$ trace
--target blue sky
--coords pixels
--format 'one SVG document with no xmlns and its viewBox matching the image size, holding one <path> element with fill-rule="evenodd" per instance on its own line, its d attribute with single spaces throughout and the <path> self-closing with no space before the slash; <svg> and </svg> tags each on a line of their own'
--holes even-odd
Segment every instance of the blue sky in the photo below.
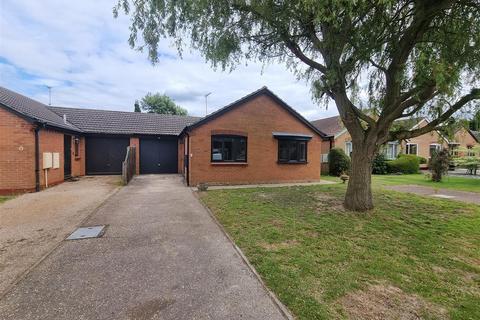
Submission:
<svg viewBox="0 0 480 320">
<path fill-rule="evenodd" d="M 165 93 L 172 97 L 192 115 L 204 115 L 205 111 L 203 94 L 213 92 L 209 99 L 209 113 L 265 85 L 310 120 L 321 118 L 337 114 L 336 108 L 332 104 L 328 109 L 312 101 L 308 85 L 299 80 L 282 65 L 275 64 L 264 67 L 252 61 L 230 72 L 214 71 L 201 57 L 199 53 L 186 50 L 183 59 L 179 58 L 167 39 L 161 43 L 162 58 L 155 67 L 147 60 L 147 54 L 133 50 L 127 45 L 129 18 L 125 16 L 114 19 L 111 11 L 116 1 L 100 0 L 66 1 L 62 0 L 0 0 L 0 85 L 29 96 L 48 104 L 48 91 L 46 86 L 52 86 L 52 105 L 132 111 L 134 101 L 149 92 Z"/>
</svg>

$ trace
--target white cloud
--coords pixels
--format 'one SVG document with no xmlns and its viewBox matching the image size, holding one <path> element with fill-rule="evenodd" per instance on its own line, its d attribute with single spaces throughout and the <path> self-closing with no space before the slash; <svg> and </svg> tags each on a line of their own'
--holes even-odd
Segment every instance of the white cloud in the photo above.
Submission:
<svg viewBox="0 0 480 320">
<path fill-rule="evenodd" d="M 149 92 L 163 92 L 176 99 L 177 103 L 187 108 L 192 115 L 204 115 L 204 93 L 213 92 L 209 99 L 209 113 L 265 85 L 310 120 L 337 114 L 336 108 L 332 105 L 327 110 L 312 101 L 308 85 L 299 81 L 282 65 L 269 65 L 262 70 L 262 66 L 253 62 L 246 66 L 240 66 L 231 73 L 215 71 L 196 53 L 186 53 L 183 60 L 179 59 L 167 40 L 161 43 L 162 52 L 167 55 L 153 67 L 145 54 L 131 49 L 127 43 L 129 32 L 129 18 L 124 16 L 114 19 L 112 13 L 113 1 L 100 1 L 90 0 L 65 2 L 61 0 L 35 1 L 2 0 L 0 6 L 0 84 L 44 102 L 48 102 L 48 92 L 45 85 L 52 85 L 52 104 L 58 105 L 132 111 L 134 101 Z"/>
</svg>

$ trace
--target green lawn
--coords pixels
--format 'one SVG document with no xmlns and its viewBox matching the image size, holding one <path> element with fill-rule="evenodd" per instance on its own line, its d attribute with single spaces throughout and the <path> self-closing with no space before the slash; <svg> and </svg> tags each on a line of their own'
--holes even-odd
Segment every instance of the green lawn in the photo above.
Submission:
<svg viewBox="0 0 480 320">
<path fill-rule="evenodd" d="M 373 175 L 373 186 L 398 185 L 406 185 L 410 184 L 426 186 L 434 188 L 440 188 L 474 192 L 480 192 L 480 179 L 476 179 L 453 176 L 446 176 L 442 182 L 436 183 L 426 178 L 424 174 L 406 174 L 404 175 Z M 332 181 L 340 181 L 338 177 L 322 176 L 321 179 Z"/>
<path fill-rule="evenodd" d="M 357 214 L 343 210 L 341 202 L 345 189 L 343 184 L 296 187 L 218 190 L 201 193 L 201 198 L 211 209 L 269 286 L 286 306 L 300 319 L 342 319 L 350 317 L 356 319 L 387 318 L 417 319 L 414 315 L 419 315 L 426 319 L 480 319 L 480 207 L 446 200 L 440 200 L 375 189 L 376 210 L 367 214 Z"/>
<path fill-rule="evenodd" d="M 0 196 L 0 204 L 8 200 L 13 198 L 13 196 Z"/>
</svg>

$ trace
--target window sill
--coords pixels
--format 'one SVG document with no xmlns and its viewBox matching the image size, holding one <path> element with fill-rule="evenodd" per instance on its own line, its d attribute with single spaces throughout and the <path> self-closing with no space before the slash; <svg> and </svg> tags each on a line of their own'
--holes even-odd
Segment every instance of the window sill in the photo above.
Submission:
<svg viewBox="0 0 480 320">
<path fill-rule="evenodd" d="M 277 161 L 277 164 L 282 164 L 291 165 L 289 164 L 298 165 L 306 164 L 310 163 L 308 161 L 304 162 L 287 162 Z"/>
<path fill-rule="evenodd" d="M 79 160 L 82 158 L 79 156 L 75 156 L 74 158 L 75 160 Z"/>
<path fill-rule="evenodd" d="M 246 162 L 211 162 L 210 164 L 212 165 L 227 166 L 231 165 L 236 166 L 245 166 L 249 164 Z"/>
</svg>

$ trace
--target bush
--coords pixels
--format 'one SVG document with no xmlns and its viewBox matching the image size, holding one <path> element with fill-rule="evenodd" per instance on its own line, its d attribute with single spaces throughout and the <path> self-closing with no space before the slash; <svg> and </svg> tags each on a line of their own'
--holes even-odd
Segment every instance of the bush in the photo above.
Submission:
<svg viewBox="0 0 480 320">
<path fill-rule="evenodd" d="M 329 152 L 328 156 L 329 162 L 329 171 L 330 175 L 335 176 L 339 176 L 343 173 L 349 171 L 350 167 L 350 159 L 341 148 L 332 148 Z"/>
<path fill-rule="evenodd" d="M 450 160 L 450 156 L 448 150 L 444 149 L 433 154 L 429 164 L 429 168 L 431 172 L 432 177 L 432 181 L 436 182 L 440 182 L 442 179 L 442 175 L 448 172 Z"/>
<path fill-rule="evenodd" d="M 412 155 L 405 155 L 401 154 L 396 160 L 387 161 L 388 172 L 391 173 L 402 173 L 407 174 L 418 173 L 420 161 L 418 156 Z"/>
<path fill-rule="evenodd" d="M 380 153 L 376 155 L 373 161 L 372 168 L 372 173 L 375 174 L 387 174 L 388 172 L 387 162 L 384 154 Z"/>
<path fill-rule="evenodd" d="M 418 160 L 419 158 L 419 163 L 422 164 L 427 164 L 427 159 L 423 157 L 417 156 Z"/>
</svg>

